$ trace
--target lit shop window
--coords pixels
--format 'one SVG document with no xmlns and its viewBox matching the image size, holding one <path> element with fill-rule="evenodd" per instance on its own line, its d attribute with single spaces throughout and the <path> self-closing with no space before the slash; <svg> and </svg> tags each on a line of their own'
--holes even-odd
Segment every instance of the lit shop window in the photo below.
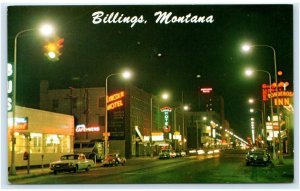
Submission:
<svg viewBox="0 0 300 191">
<path fill-rule="evenodd" d="M 57 153 L 58 151 L 58 147 L 60 143 L 60 141 L 57 135 L 46 134 L 45 137 L 45 153 Z"/>
<path fill-rule="evenodd" d="M 60 135 L 58 136 L 61 141 L 59 147 L 59 152 L 63 153 L 67 153 L 71 152 L 71 139 L 69 135 Z"/>
<path fill-rule="evenodd" d="M 24 153 L 26 150 L 26 143 L 27 139 L 26 138 L 23 134 L 15 133 L 16 144 L 15 145 L 15 152 L 18 153 Z"/>
<path fill-rule="evenodd" d="M 42 153 L 42 134 L 40 133 L 30 133 L 31 140 L 30 143 L 30 149 L 31 153 Z"/>
</svg>

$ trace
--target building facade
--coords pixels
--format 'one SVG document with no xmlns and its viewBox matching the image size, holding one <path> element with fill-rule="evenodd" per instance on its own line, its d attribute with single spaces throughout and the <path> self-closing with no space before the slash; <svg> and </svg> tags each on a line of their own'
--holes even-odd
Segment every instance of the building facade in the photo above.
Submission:
<svg viewBox="0 0 300 191">
<path fill-rule="evenodd" d="M 133 156 L 144 156 L 157 155 L 162 148 L 174 148 L 184 144 L 184 140 L 187 132 L 183 127 L 182 113 L 180 109 L 173 109 L 172 104 L 163 102 L 160 98 L 132 85 L 127 84 L 123 86 L 110 87 L 108 90 L 107 105 L 108 122 L 107 127 L 108 132 L 109 152 L 117 152 L 129 158 Z M 41 99 L 40 107 L 46 110 L 75 115 L 75 127 L 74 132 L 75 140 L 91 140 L 95 139 L 104 140 L 105 126 L 105 88 L 101 87 L 91 88 L 72 88 L 66 89 L 50 90 L 47 82 L 41 82 Z M 165 111 L 164 108 L 170 108 L 170 111 Z M 174 114 L 176 111 L 176 118 Z"/>
<path fill-rule="evenodd" d="M 26 166 L 29 160 L 24 160 L 25 153 L 29 154 L 30 165 L 39 165 L 48 164 L 59 159 L 61 155 L 73 153 L 74 125 L 74 120 L 73 116 L 40 110 L 24 107 L 16 106 L 15 116 L 16 114 L 14 130 L 13 127 L 12 114 L 9 112 L 8 119 L 8 124 L 9 128 L 8 133 L 8 143 L 9 147 L 8 152 L 8 165 L 11 166 L 12 146 L 12 133 L 14 133 L 15 143 L 14 149 L 15 157 L 15 166 Z"/>
</svg>

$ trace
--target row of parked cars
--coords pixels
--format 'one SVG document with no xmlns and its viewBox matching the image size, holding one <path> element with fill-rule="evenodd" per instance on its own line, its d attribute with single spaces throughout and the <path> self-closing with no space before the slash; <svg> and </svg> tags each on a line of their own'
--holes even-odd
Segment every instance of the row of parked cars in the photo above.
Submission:
<svg viewBox="0 0 300 191">
<path fill-rule="evenodd" d="M 179 157 L 184 157 L 186 156 L 186 152 L 182 150 L 178 150 L 176 151 L 169 149 L 163 149 L 165 150 L 161 150 L 159 154 L 159 159 L 167 159 Z"/>
<path fill-rule="evenodd" d="M 55 175 L 56 173 L 65 171 L 66 172 L 76 172 L 79 170 L 83 170 L 88 171 L 91 167 L 95 166 L 95 164 L 94 160 L 89 159 L 88 160 L 84 154 L 68 154 L 60 157 L 60 160 L 50 163 L 49 167 L 53 172 Z M 102 166 L 118 166 L 119 164 L 124 166 L 126 162 L 126 158 L 117 153 L 111 153 L 113 154 L 108 154 L 102 163 Z"/>
</svg>

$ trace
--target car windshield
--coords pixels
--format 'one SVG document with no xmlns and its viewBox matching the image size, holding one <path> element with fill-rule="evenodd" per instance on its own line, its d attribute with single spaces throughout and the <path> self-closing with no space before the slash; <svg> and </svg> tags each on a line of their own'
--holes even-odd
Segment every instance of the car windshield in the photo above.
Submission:
<svg viewBox="0 0 300 191">
<path fill-rule="evenodd" d="M 77 160 L 78 159 L 78 155 L 65 155 L 61 157 L 61 160 Z"/>
</svg>

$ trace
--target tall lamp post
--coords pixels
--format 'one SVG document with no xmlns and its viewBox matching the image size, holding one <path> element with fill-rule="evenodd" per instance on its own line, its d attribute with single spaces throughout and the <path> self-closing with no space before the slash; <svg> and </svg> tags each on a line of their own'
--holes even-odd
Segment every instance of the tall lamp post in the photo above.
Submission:
<svg viewBox="0 0 300 191">
<path fill-rule="evenodd" d="M 278 135 L 279 141 L 279 163 L 283 163 L 282 147 L 281 138 L 281 132 L 280 121 L 280 117 L 278 100 L 278 87 L 277 70 L 276 56 L 276 52 L 274 48 L 275 47 L 273 47 L 269 45 L 260 45 L 262 44 L 256 45 L 251 45 L 247 44 L 242 47 L 243 51 L 247 52 L 250 51 L 251 48 L 256 47 L 263 47 L 270 48 L 273 52 L 274 69 L 274 73 L 276 86 L 276 91 L 277 107 L 278 125 L 279 131 Z M 272 125 L 273 127 L 273 124 Z"/>
<path fill-rule="evenodd" d="M 273 158 L 274 160 L 276 159 L 275 142 L 275 136 L 273 122 L 273 102 L 271 97 L 270 100 L 270 104 L 271 116 L 271 120 L 273 135 L 272 142 L 273 152 L 272 150 L 273 154 Z M 272 93 L 272 84 L 271 75 L 268 71 L 262 70 L 255 70 L 257 72 L 262 72 L 267 74 L 268 75 L 269 85 L 269 93 Z M 255 71 L 251 69 L 248 69 L 245 71 L 246 75 L 251 76 L 254 72 Z M 276 87 L 277 89 L 277 84 Z M 278 110 L 278 107 L 277 108 Z"/>
<path fill-rule="evenodd" d="M 128 71 L 126 71 L 122 73 L 117 73 L 111 74 L 106 77 L 105 84 L 105 98 L 106 96 L 105 101 L 105 130 L 104 137 L 105 141 L 103 142 L 105 142 L 104 147 L 105 151 L 104 149 L 105 157 L 106 157 L 108 153 L 108 112 L 107 108 L 108 98 L 108 79 L 113 76 L 120 75 L 125 79 L 127 79 L 131 77 L 131 73 Z"/>
<path fill-rule="evenodd" d="M 150 154 L 152 158 L 153 156 L 153 149 L 152 147 L 153 143 L 152 139 L 153 123 L 153 97 L 155 96 L 151 96 L 150 99 L 150 140 L 149 138 L 150 144 Z M 167 99 L 169 98 L 169 94 L 167 93 L 163 93 L 162 95 L 162 99 L 166 100 Z"/>
<path fill-rule="evenodd" d="M 23 34 L 29 32 L 33 31 L 40 30 L 41 34 L 45 36 L 47 36 L 51 35 L 54 31 L 53 27 L 51 25 L 45 24 L 46 25 L 42 25 L 40 28 L 36 28 L 26 29 L 21 31 L 16 34 L 14 40 L 14 55 L 13 74 L 13 94 L 12 113 L 12 122 L 11 141 L 12 147 L 11 158 L 10 175 L 14 175 L 16 174 L 15 161 L 15 144 L 16 142 L 14 132 L 15 134 L 15 116 L 16 96 L 16 81 L 17 67 L 16 69 L 17 63 L 17 55 L 18 37 Z"/>
</svg>

